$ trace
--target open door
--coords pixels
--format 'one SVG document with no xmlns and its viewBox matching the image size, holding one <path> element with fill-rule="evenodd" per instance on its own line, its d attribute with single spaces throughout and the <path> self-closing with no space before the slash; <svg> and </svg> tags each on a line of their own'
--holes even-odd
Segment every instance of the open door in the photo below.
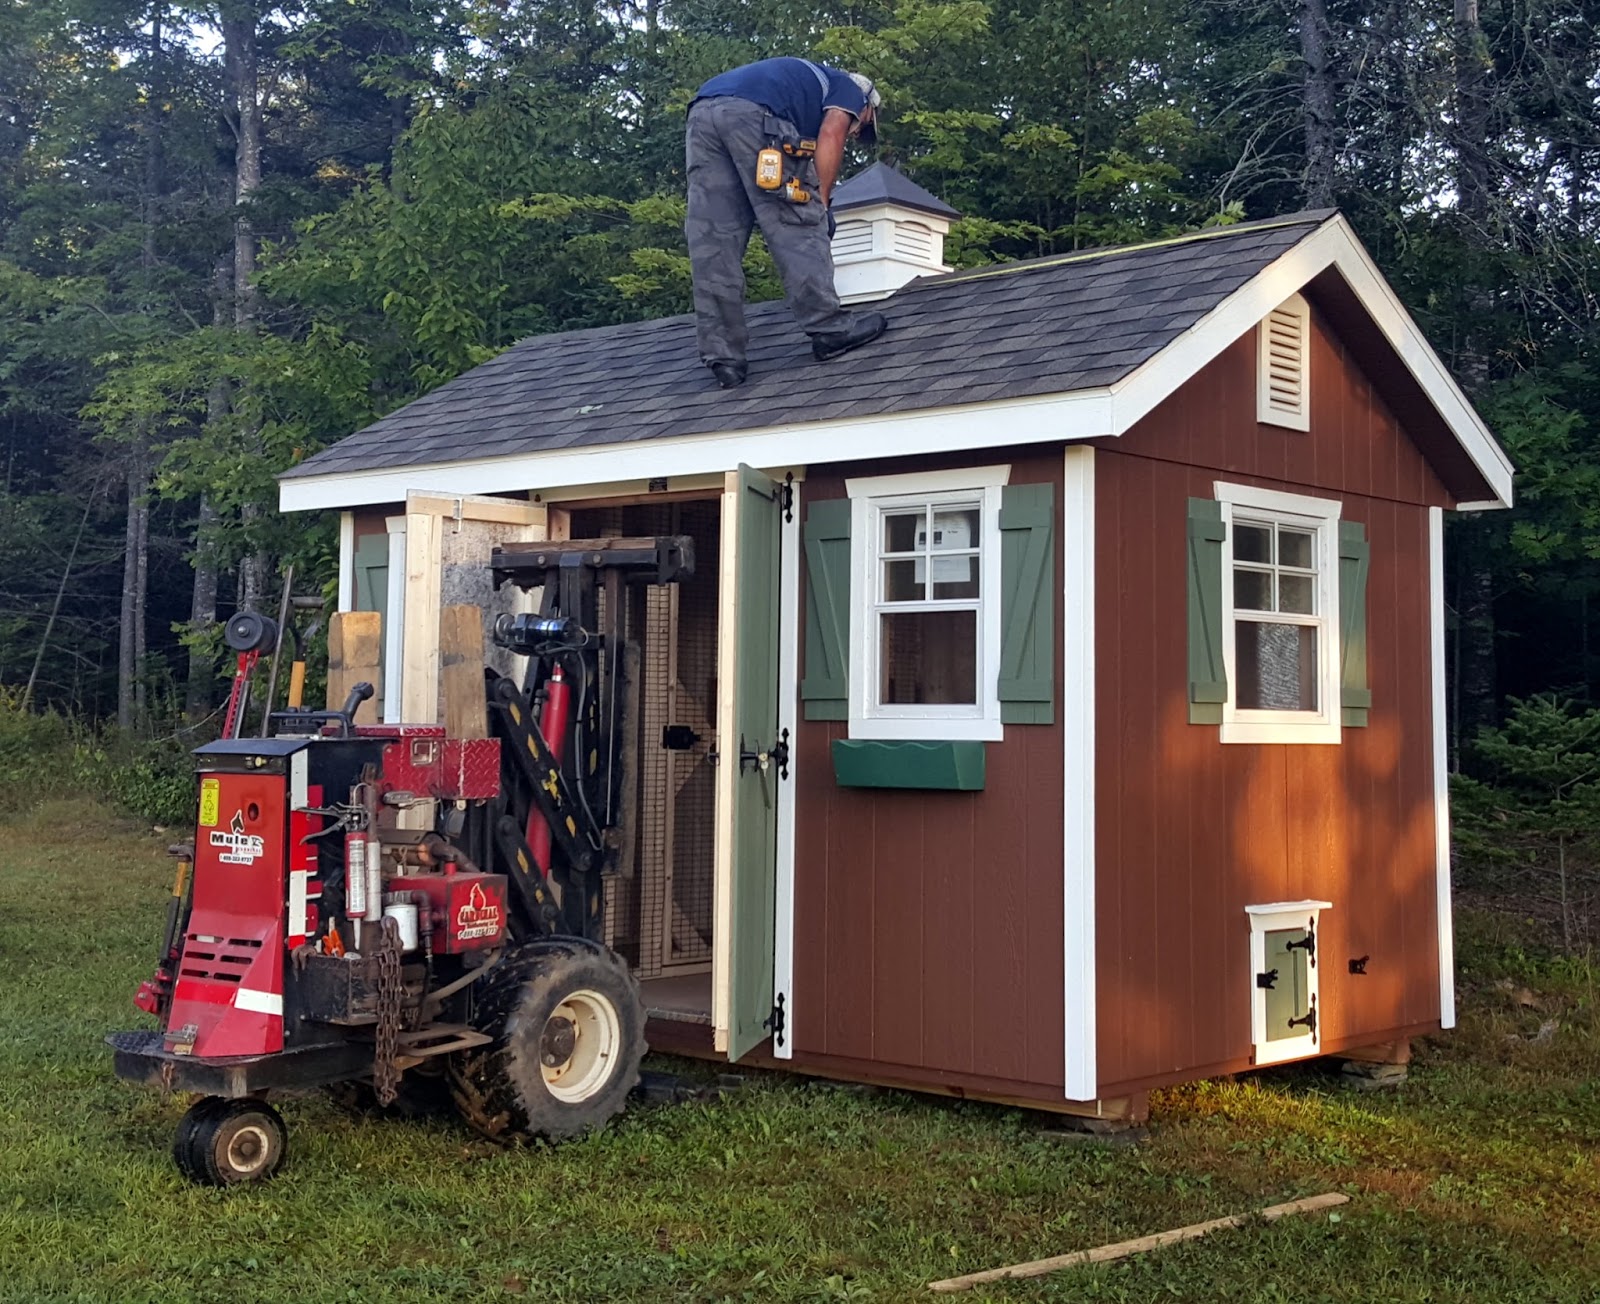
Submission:
<svg viewBox="0 0 1600 1304">
<path fill-rule="evenodd" d="M 713 961 L 713 1026 L 716 1049 L 736 1061 L 770 1034 L 774 1011 L 774 922 L 776 891 L 777 813 L 786 755 L 778 736 L 780 581 L 780 535 L 783 513 L 783 488 L 774 481 L 744 465 L 727 475 L 723 503 L 718 659 L 718 765 L 715 818 L 715 931 Z"/>
</svg>

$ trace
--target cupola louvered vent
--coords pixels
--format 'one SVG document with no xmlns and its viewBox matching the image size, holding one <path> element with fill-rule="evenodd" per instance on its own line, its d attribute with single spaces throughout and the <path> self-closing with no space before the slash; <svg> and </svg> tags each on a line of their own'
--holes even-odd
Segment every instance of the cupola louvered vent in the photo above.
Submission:
<svg viewBox="0 0 1600 1304">
<path fill-rule="evenodd" d="M 1260 323 L 1258 373 L 1258 422 L 1299 430 L 1309 430 L 1309 306 L 1297 293 L 1272 312 Z"/>
<path fill-rule="evenodd" d="M 934 234 L 927 226 L 912 222 L 899 222 L 893 229 L 893 251 L 897 256 L 915 261 L 938 262 L 934 249 Z"/>
<path fill-rule="evenodd" d="M 847 220 L 839 222 L 837 232 L 831 244 L 834 259 L 867 257 L 871 254 L 873 242 L 873 227 L 869 222 Z"/>
<path fill-rule="evenodd" d="M 836 287 L 842 303 L 851 304 L 883 298 L 918 277 L 943 274 L 951 270 L 943 261 L 944 239 L 959 213 L 888 166 L 879 162 L 839 185 L 831 206 L 838 223 L 831 245 Z"/>
</svg>

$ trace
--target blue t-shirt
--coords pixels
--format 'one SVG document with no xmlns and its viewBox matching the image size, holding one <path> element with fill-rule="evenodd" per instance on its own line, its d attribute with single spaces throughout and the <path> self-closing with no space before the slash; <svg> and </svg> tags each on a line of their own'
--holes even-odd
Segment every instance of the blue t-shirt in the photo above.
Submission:
<svg viewBox="0 0 1600 1304">
<path fill-rule="evenodd" d="M 858 118 L 868 101 L 860 87 L 843 71 L 796 57 L 776 57 L 741 66 L 713 77 L 701 86 L 695 98 L 734 97 L 748 100 L 789 121 L 803 136 L 814 138 L 819 134 L 826 108 L 839 108 Z"/>
</svg>

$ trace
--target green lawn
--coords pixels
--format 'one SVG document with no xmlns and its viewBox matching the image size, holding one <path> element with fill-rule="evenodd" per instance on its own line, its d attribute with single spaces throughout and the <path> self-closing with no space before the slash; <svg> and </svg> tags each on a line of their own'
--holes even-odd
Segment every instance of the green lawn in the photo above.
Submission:
<svg viewBox="0 0 1600 1304">
<path fill-rule="evenodd" d="M 102 1301 L 699 1300 L 925 1300 L 927 1280 L 1116 1240 L 1329 1189 L 1354 1197 L 1340 1212 L 1235 1231 L 1119 1264 L 970 1293 L 969 1300 L 1600 1300 L 1600 1058 L 1591 967 L 1540 959 L 1501 916 L 1463 917 L 1463 1029 L 1423 1049 L 1403 1092 L 1364 1095 L 1311 1068 L 1173 1091 L 1158 1098 L 1149 1134 L 1135 1145 L 1065 1144 L 1038 1137 L 1039 1118 L 1014 1111 L 897 1094 L 863 1095 L 766 1075 L 721 1102 L 636 1109 L 604 1134 L 556 1149 L 497 1150 L 454 1124 L 351 1120 L 317 1098 L 286 1102 L 292 1154 L 278 1181 L 231 1194 L 186 1185 L 172 1167 L 167 1146 L 186 1103 L 114 1081 L 101 1035 L 136 1018 L 128 999 L 149 968 L 169 879 L 164 841 L 92 808 L 58 805 L 0 828 L 0 1300 Z M 1526 1038 L 1549 1018 L 1560 1024 L 1542 1044 Z"/>
</svg>

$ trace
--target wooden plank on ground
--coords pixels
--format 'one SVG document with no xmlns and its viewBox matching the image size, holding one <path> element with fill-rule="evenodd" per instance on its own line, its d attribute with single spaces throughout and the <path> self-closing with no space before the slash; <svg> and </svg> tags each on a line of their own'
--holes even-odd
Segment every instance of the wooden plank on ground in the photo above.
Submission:
<svg viewBox="0 0 1600 1304">
<path fill-rule="evenodd" d="M 381 615 L 375 611 L 348 611 L 336 613 L 330 618 L 328 643 L 329 659 L 327 683 L 327 708 L 333 711 L 342 707 L 352 687 L 363 680 L 377 687 L 381 684 Z M 376 695 L 361 704 L 356 713 L 357 724 L 373 724 L 377 722 L 377 700 Z"/>
<path fill-rule="evenodd" d="M 931 1282 L 928 1289 L 937 1293 L 953 1293 L 991 1282 L 1040 1276 L 1074 1266 L 1113 1261 L 1173 1244 L 1202 1237 L 1214 1231 L 1242 1226 L 1256 1217 L 1271 1220 L 1294 1214 L 1319 1211 L 1347 1203 L 1350 1197 L 1339 1193 L 1326 1193 L 1264 1208 L 1256 1213 L 1233 1215 L 1096 1248 Z"/>
<path fill-rule="evenodd" d="M 483 612 L 475 605 L 458 604 L 444 607 L 441 614 L 440 649 L 446 735 L 451 738 L 483 738 L 488 736 L 484 666 Z"/>
</svg>

